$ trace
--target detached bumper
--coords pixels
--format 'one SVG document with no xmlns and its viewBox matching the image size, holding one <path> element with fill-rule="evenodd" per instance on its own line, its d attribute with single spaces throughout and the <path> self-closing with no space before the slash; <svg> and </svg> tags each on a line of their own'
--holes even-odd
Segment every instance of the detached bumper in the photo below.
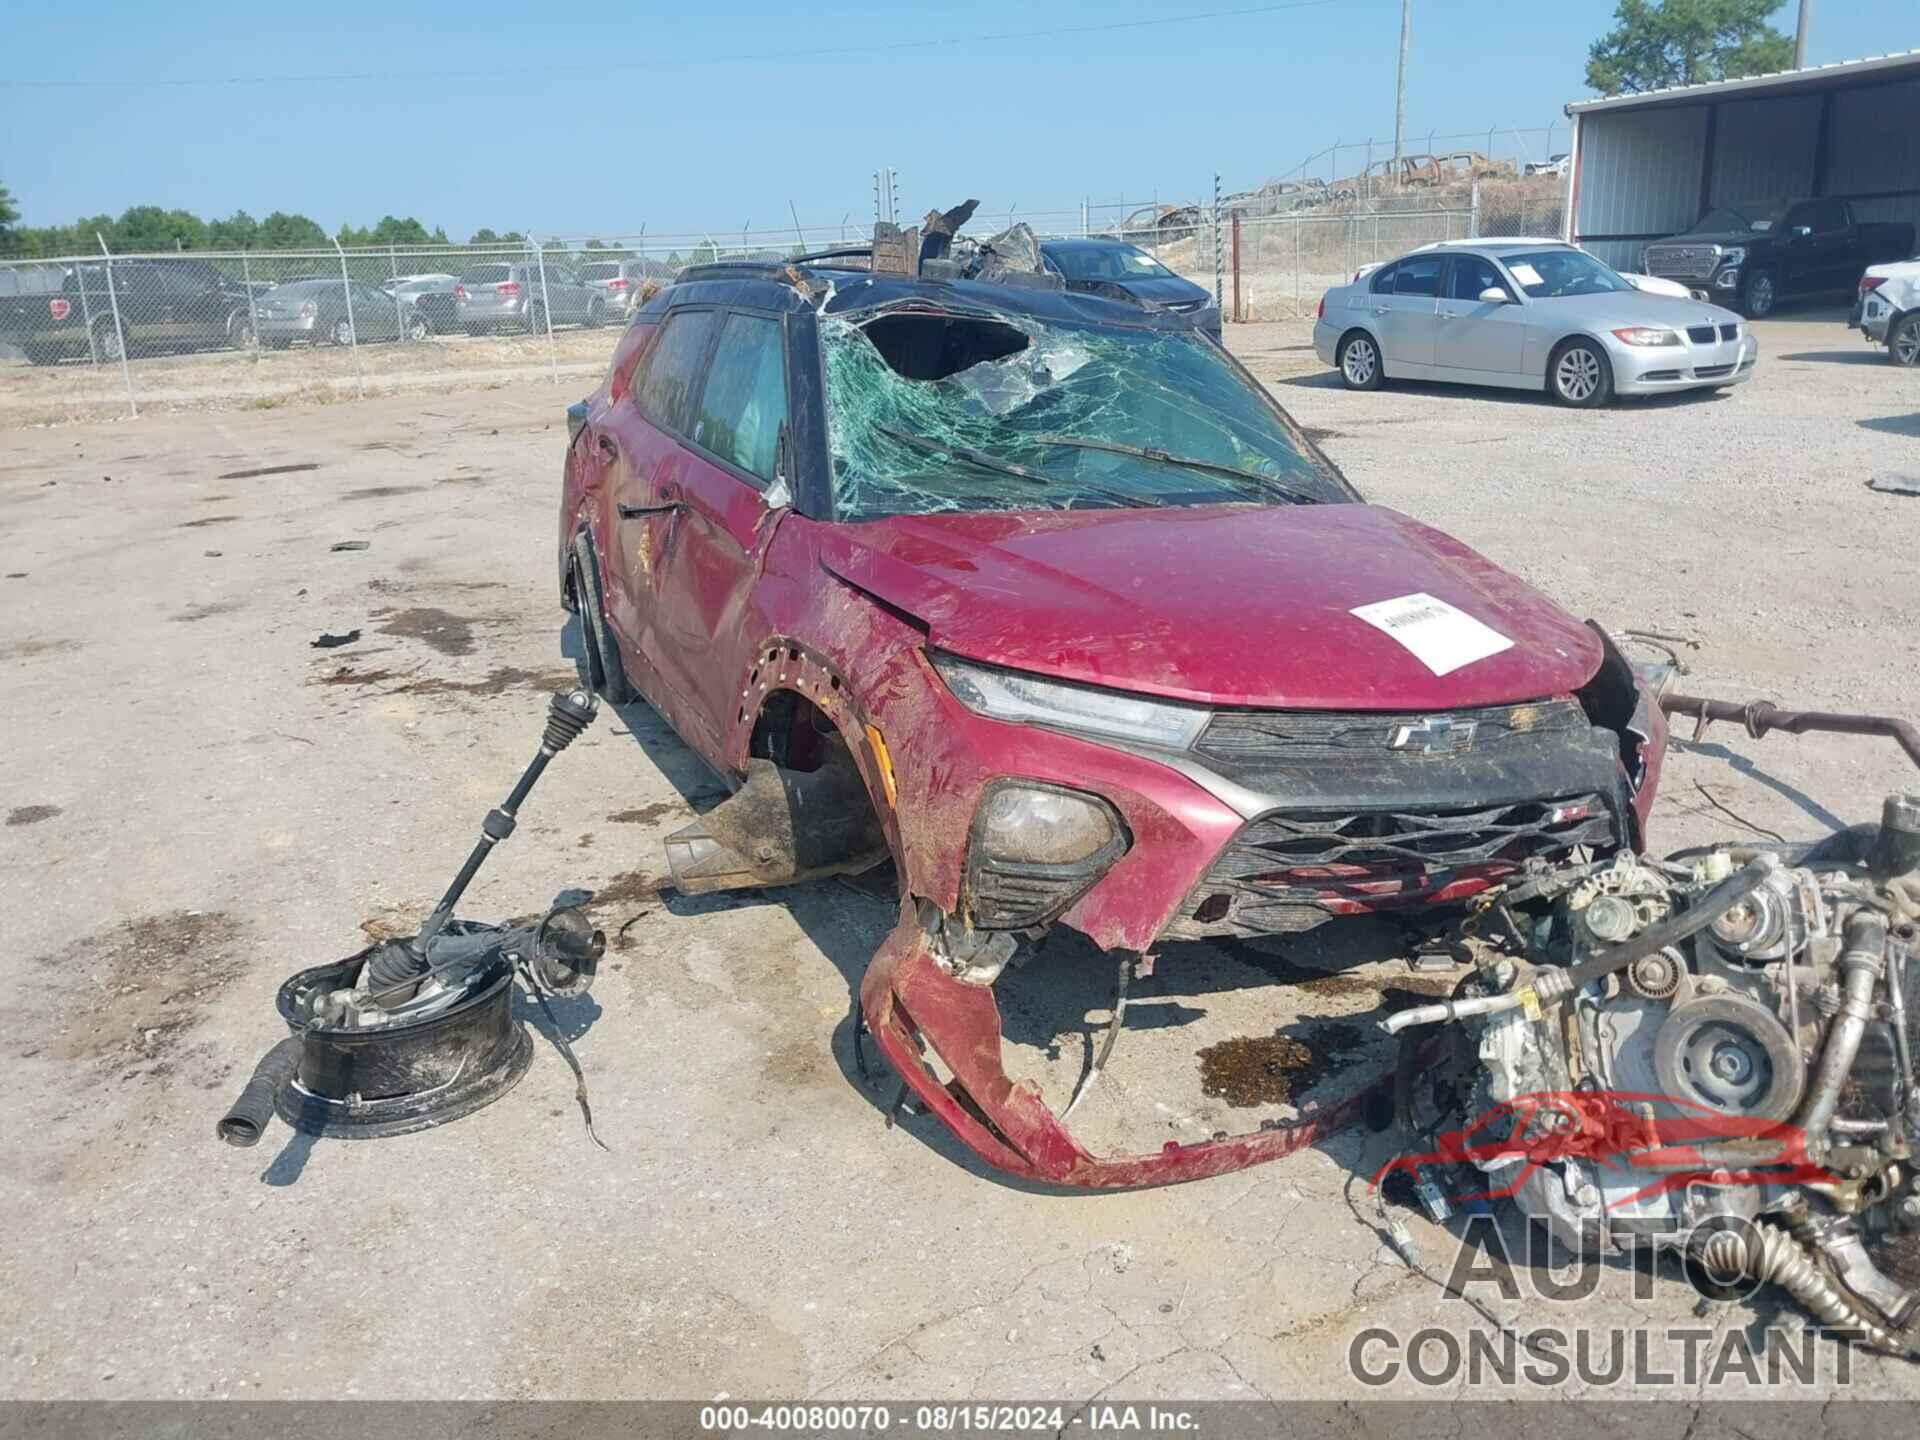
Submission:
<svg viewBox="0 0 1920 1440">
<path fill-rule="evenodd" d="M 1739 339 L 1711 346 L 1653 347 L 1610 346 L 1615 374 L 1615 389 L 1621 395 L 1641 395 L 1736 384 L 1751 378 L 1758 359 L 1758 345 L 1750 334 L 1742 334 Z"/>
<path fill-rule="evenodd" d="M 1029 1081 L 1012 1082 L 1001 1063 L 1001 1020 L 991 988 L 964 984 L 948 976 L 933 959 L 930 941 L 909 910 L 870 963 L 861 987 L 861 1006 L 870 1032 L 893 1069 L 926 1107 L 975 1153 L 998 1168 L 1034 1180 L 1070 1187 L 1131 1188 L 1202 1179 L 1289 1155 L 1357 1122 L 1374 1096 L 1391 1094 L 1387 1076 L 1344 1101 L 1292 1124 L 1191 1145 L 1168 1142 L 1157 1154 L 1096 1158 L 1077 1142 Z M 953 1076 L 943 1083 L 920 1058 L 923 1043 L 940 1057 Z"/>
</svg>

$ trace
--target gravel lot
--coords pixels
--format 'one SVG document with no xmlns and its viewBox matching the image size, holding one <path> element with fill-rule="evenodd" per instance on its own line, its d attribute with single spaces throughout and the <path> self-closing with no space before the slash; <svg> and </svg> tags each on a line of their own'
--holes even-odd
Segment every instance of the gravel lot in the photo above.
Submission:
<svg viewBox="0 0 1920 1440">
<path fill-rule="evenodd" d="M 278 1127 L 251 1153 L 217 1145 L 211 1124 L 276 1028 L 271 995 L 286 971 L 358 949 L 363 931 L 418 921 L 537 742 L 544 692 L 572 680 L 574 636 L 556 605 L 550 540 L 565 406 L 588 382 L 533 379 L 439 393 L 12 431 L 0 472 L 2 712 L 10 745 L 0 841 L 12 946 L 0 1284 L 6 1397 L 884 1396 L 1353 1398 L 1347 1347 L 1361 1326 L 1469 1328 L 1475 1315 L 1394 1260 L 1371 1225 L 1363 1180 L 1391 1151 L 1353 1134 L 1281 1163 L 1179 1189 L 1093 1196 L 1040 1192 L 985 1173 L 925 1117 L 883 1127 L 889 1091 L 853 1075 L 849 997 L 891 907 L 840 883 L 693 901 L 658 893 L 660 838 L 720 792 L 644 707 L 609 713 L 553 769 L 468 900 L 474 916 L 521 915 L 580 885 L 617 941 L 591 998 L 566 1009 L 610 1154 L 586 1143 L 564 1065 L 542 1040 L 530 1075 L 497 1106 L 442 1130 L 376 1143 L 304 1143 Z M 1920 501 L 1867 490 L 1873 475 L 1920 472 L 1920 389 L 1824 313 L 1764 322 L 1758 379 L 1725 395 L 1570 414 L 1533 397 L 1412 385 L 1350 395 L 1314 360 L 1303 323 L 1233 327 L 1228 338 L 1368 496 L 1451 530 L 1584 615 L 1686 637 L 1695 690 L 1910 714 L 1920 607 Z M 1246 1120 L 1204 1085 L 1205 1048 L 1286 1028 L 1312 1055 L 1289 1106 L 1346 1084 L 1339 1040 L 1406 971 L 1376 935 L 1256 947 L 1189 947 L 1150 996 L 1171 1020 L 1123 1040 L 1095 1128 L 1139 1138 Z M 1724 727 L 1670 757 L 1655 837 L 1663 848 L 1747 832 L 1715 806 L 1794 838 L 1876 815 L 1881 794 L 1914 778 L 1891 746 L 1818 737 L 1757 742 Z M 1059 1086 L 1105 1019 L 1106 987 L 1072 945 L 1020 974 L 1018 1064 Z M 1728 1306 L 1695 1320 L 1690 1290 L 1670 1275 L 1645 1299 L 1618 1267 L 1584 1303 L 1489 1303 L 1529 1324 L 1797 1328 L 1796 1313 Z M 1920 1398 L 1920 1370 L 1859 1358 L 1845 1393 Z M 1431 1263 L 1452 1259 L 1445 1233 L 1410 1220 Z M 1488 1394 L 1600 1394 L 1577 1381 Z M 312 650 L 316 635 L 359 628 L 357 644 Z M 1382 1394 L 1430 1395 L 1404 1378 Z"/>
</svg>

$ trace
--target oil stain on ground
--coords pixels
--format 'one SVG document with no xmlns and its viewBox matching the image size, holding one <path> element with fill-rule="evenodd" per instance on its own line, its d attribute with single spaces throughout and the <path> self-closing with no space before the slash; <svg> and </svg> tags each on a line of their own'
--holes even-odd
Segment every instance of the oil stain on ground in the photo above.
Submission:
<svg viewBox="0 0 1920 1440">
<path fill-rule="evenodd" d="M 382 485 L 361 488 L 345 492 L 341 498 L 348 500 L 367 500 L 394 497 L 425 492 L 428 487 L 421 485 Z"/>
<path fill-rule="evenodd" d="M 173 622 L 190 623 L 238 611 L 244 608 L 243 602 L 235 599 L 190 605 L 168 618 Z"/>
<path fill-rule="evenodd" d="M 61 807 L 45 804 L 34 804 L 14 808 L 9 811 L 5 823 L 9 827 L 35 824 L 62 814 Z"/>
<path fill-rule="evenodd" d="M 608 814 L 607 819 L 612 822 L 625 824 L 650 825 L 664 818 L 684 816 L 687 812 L 687 804 L 680 800 L 667 800 Z"/>
<path fill-rule="evenodd" d="M 1202 1093 L 1223 1100 L 1231 1107 L 1242 1108 L 1289 1103 L 1315 1085 L 1344 1060 L 1364 1048 L 1366 1041 L 1359 1027 L 1341 1022 L 1322 1022 L 1311 1027 L 1305 1039 L 1279 1034 L 1263 1037 L 1235 1037 L 1199 1050 Z"/>
<path fill-rule="evenodd" d="M 474 648 L 474 621 L 435 607 L 411 607 L 391 612 L 380 629 L 380 633 L 420 641 L 443 655 L 455 657 L 471 654 Z"/>
<path fill-rule="evenodd" d="M 304 462 L 254 468 L 225 473 L 215 477 L 222 480 L 237 480 L 311 471 L 318 469 L 318 464 L 313 462 Z"/>
<path fill-rule="evenodd" d="M 127 921 L 95 932 L 56 954 L 38 957 L 37 968 L 62 993 L 55 1020 L 39 1033 L 51 1033 L 45 1049 L 54 1057 L 120 1072 L 123 1079 L 166 1079 L 186 1056 L 182 1036 L 198 1024 L 219 994 L 246 969 L 240 924 L 223 912 L 178 911 Z M 221 1083 L 229 1066 L 204 1064 L 194 1078 L 202 1085 Z M 195 1051 L 195 1058 L 207 1061 L 211 1052 Z"/>
<path fill-rule="evenodd" d="M 241 519 L 240 515 L 228 514 L 210 516 L 182 523 L 178 528 L 203 528 L 237 521 Z"/>
<path fill-rule="evenodd" d="M 538 671 L 512 666 L 496 666 L 484 676 L 470 681 L 453 680 L 442 677 L 412 675 L 387 669 L 357 669 L 344 665 L 326 674 L 315 676 L 311 682 L 327 686 L 382 687 L 381 693 L 391 695 L 431 696 L 448 695 L 493 696 L 512 690 L 530 689 L 545 692 L 572 690 L 578 685 L 576 672 L 558 669 Z"/>
</svg>

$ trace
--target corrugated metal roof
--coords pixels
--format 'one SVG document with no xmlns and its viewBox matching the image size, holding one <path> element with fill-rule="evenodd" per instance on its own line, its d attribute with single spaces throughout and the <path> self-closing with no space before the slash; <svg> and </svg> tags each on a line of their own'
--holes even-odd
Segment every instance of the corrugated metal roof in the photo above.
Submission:
<svg viewBox="0 0 1920 1440">
<path fill-rule="evenodd" d="M 1636 108 L 1642 106 L 1709 99 L 1746 92 L 1779 93 L 1804 85 L 1826 83 L 1911 67 L 1920 70 L 1920 48 L 1881 56 L 1837 62 L 1798 70 L 1776 72 L 1721 81 L 1673 87 L 1606 98 L 1572 102 L 1564 107 L 1568 115 Z"/>
</svg>

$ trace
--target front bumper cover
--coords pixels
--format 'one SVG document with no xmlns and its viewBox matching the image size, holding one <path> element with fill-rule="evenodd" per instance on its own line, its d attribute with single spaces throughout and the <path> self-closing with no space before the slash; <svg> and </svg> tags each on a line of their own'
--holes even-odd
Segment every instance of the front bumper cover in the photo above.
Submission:
<svg viewBox="0 0 1920 1440">
<path fill-rule="evenodd" d="M 1386 1076 L 1342 1101 L 1292 1123 L 1190 1145 L 1169 1141 L 1158 1153 L 1110 1158 L 1094 1157 L 1075 1140 L 1030 1081 L 1012 1082 L 1001 1061 L 1001 1020 L 992 989 L 952 979 L 935 960 L 932 939 L 907 905 L 900 922 L 876 953 L 861 984 L 860 1003 L 868 1030 L 903 1083 L 973 1152 L 997 1168 L 1031 1180 L 1077 1188 L 1138 1188 L 1201 1179 L 1290 1155 L 1358 1122 L 1368 1107 L 1389 1100 L 1392 1080 Z M 944 1083 L 921 1060 L 922 1044 L 934 1051 L 953 1075 Z"/>
</svg>

